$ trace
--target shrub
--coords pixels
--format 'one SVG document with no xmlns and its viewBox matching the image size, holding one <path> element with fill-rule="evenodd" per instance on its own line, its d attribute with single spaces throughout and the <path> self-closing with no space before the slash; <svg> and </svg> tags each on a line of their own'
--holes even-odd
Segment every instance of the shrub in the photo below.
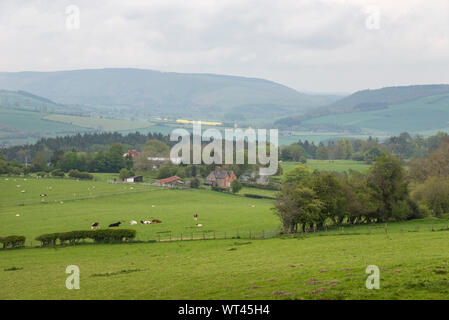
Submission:
<svg viewBox="0 0 449 320">
<path fill-rule="evenodd" d="M 39 177 L 43 177 L 47 176 L 47 173 L 45 172 L 38 172 L 35 174 Z"/>
<path fill-rule="evenodd" d="M 268 196 L 259 195 L 255 194 L 244 194 L 245 197 L 257 199 L 269 199 L 273 200 L 276 199 L 276 198 Z"/>
<path fill-rule="evenodd" d="M 11 236 L 4 237 L 0 237 L 0 243 L 2 243 L 2 246 L 4 249 L 10 247 L 12 248 L 24 246 L 26 237 L 22 236 L 11 235 Z"/>
<path fill-rule="evenodd" d="M 199 188 L 200 184 L 200 180 L 197 178 L 195 178 L 191 180 L 191 185 L 190 183 L 191 188 Z"/>
<path fill-rule="evenodd" d="M 231 184 L 232 191 L 233 193 L 237 193 L 242 189 L 242 185 L 239 180 L 236 179 L 232 181 Z"/>
<path fill-rule="evenodd" d="M 227 192 L 230 191 L 226 188 L 221 187 L 217 186 L 212 186 L 212 188 L 210 188 L 214 191 L 221 192 Z"/>
<path fill-rule="evenodd" d="M 64 172 L 60 169 L 56 169 L 52 171 L 51 174 L 54 177 L 63 177 L 65 176 Z"/>
<path fill-rule="evenodd" d="M 279 191 L 280 189 L 280 185 L 270 184 L 262 184 L 245 182 L 241 182 L 242 186 L 250 188 L 254 188 L 268 190 L 272 190 Z"/>
<path fill-rule="evenodd" d="M 79 172 L 81 171 L 71 169 L 68 173 L 69 177 L 75 178 L 88 180 L 92 180 L 93 179 L 93 175 L 92 175 L 87 172 Z"/>
</svg>

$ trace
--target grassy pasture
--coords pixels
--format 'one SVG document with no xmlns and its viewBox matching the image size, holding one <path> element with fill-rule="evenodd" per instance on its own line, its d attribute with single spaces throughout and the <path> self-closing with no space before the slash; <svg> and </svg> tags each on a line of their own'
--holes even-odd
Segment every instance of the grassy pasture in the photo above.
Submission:
<svg viewBox="0 0 449 320">
<path fill-rule="evenodd" d="M 328 171 L 343 172 L 349 172 L 349 170 L 364 172 L 368 171 L 370 166 L 361 161 L 345 160 L 318 160 L 308 159 L 306 165 L 307 167 L 312 170 Z M 292 169 L 296 166 L 302 164 L 298 162 L 281 162 L 280 164 L 284 171 L 284 173 Z"/>
<path fill-rule="evenodd" d="M 101 181 L 82 181 L 47 178 L 42 179 L 30 178 L 9 178 L 0 179 L 0 190 L 4 196 L 0 201 L 0 235 L 18 234 L 27 236 L 27 244 L 40 234 L 47 233 L 89 229 L 92 222 L 99 221 L 101 228 L 121 220 L 123 227 L 136 229 L 140 240 L 168 238 L 169 234 L 178 238 L 182 232 L 186 238 L 193 232 L 195 237 L 201 236 L 203 232 L 220 233 L 227 232 L 230 237 L 238 232 L 245 233 L 275 229 L 280 224 L 271 211 L 272 201 L 264 199 L 252 199 L 241 196 L 200 189 L 171 190 L 158 187 L 122 184 L 108 184 Z M 155 218 L 162 220 L 162 224 L 130 226 L 130 221 L 150 220 Z M 202 228 L 196 227 L 193 218 L 195 211 L 199 214 L 199 223 L 203 224 Z M 47 197 L 41 198 L 43 192 Z"/>
<path fill-rule="evenodd" d="M 307 236 L 297 239 L 239 240 L 217 240 L 105 245 L 83 245 L 59 248 L 41 248 L 0 251 L 0 299 L 447 299 L 449 292 L 449 280 L 447 272 L 449 268 L 449 232 L 427 232 L 380 235 Z M 65 286 L 65 268 L 71 264 L 79 265 L 81 273 L 81 290 L 67 290 Z M 367 290 L 365 269 L 369 264 L 380 267 L 380 290 Z"/>
<path fill-rule="evenodd" d="M 363 112 L 356 112 L 318 117 L 306 121 L 303 123 L 312 125 L 321 124 L 327 124 L 347 126 L 355 126 L 363 129 L 367 132 L 376 132 L 379 134 L 398 134 L 405 131 L 413 133 L 422 132 L 433 129 L 447 130 L 448 126 L 448 112 L 449 94 L 442 94 L 423 98 L 400 104 L 392 105 L 385 109 Z"/>
<path fill-rule="evenodd" d="M 45 117 L 46 120 L 73 125 L 81 127 L 99 130 L 110 131 L 117 131 L 132 130 L 150 127 L 151 123 L 144 121 L 119 120 L 113 119 L 105 119 L 88 117 L 74 116 L 56 114 L 52 114 Z"/>
<path fill-rule="evenodd" d="M 390 223 L 386 234 L 384 224 L 347 226 L 295 237 L 284 237 L 261 240 L 247 239 L 208 240 L 121 244 L 90 244 L 50 248 L 30 248 L 11 250 L 0 250 L 0 299 L 436 299 L 447 299 L 449 292 L 449 233 L 447 219 L 428 218 L 398 223 Z M 88 229 L 93 221 L 99 221 L 102 227 L 115 221 L 124 221 L 123 227 L 137 229 L 139 240 L 157 239 L 158 234 L 167 239 L 165 231 L 171 231 L 174 239 L 182 232 L 187 240 L 190 232 L 215 231 L 219 235 L 226 231 L 230 237 L 234 231 L 246 237 L 249 231 L 273 230 L 279 226 L 279 221 L 271 212 L 272 200 L 246 198 L 240 195 L 225 194 L 207 190 L 172 190 L 140 185 L 112 185 L 104 182 L 114 175 L 96 174 L 97 181 L 83 181 L 47 178 L 0 177 L 0 235 L 18 234 L 27 236 L 27 246 L 38 235 L 44 233 Z M 73 264 L 79 266 L 81 271 L 81 290 L 67 290 L 65 267 Z M 365 267 L 376 264 L 380 269 L 380 290 L 367 290 Z M 129 220 L 160 218 L 163 224 L 130 226 Z M 205 226 L 199 231 L 192 216 L 194 212 L 199 212 L 199 222 Z M 244 188 L 240 193 L 251 193 L 252 188 Z M 267 194 L 272 191 L 254 189 Z M 47 193 L 47 197 L 41 198 L 40 193 Z"/>
<path fill-rule="evenodd" d="M 0 107 L 0 143 L 8 141 L 10 143 L 22 144 L 33 141 L 41 137 L 53 137 L 59 135 L 76 134 L 74 133 L 89 131 L 84 128 L 74 125 L 48 121 L 41 119 L 41 114 L 37 112 L 18 110 Z"/>
</svg>

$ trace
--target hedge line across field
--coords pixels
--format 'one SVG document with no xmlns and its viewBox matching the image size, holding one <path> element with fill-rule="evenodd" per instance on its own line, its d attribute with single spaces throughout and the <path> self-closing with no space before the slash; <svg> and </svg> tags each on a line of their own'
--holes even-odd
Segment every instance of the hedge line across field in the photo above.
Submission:
<svg viewBox="0 0 449 320">
<path fill-rule="evenodd" d="M 25 245 L 25 240 L 27 239 L 23 236 L 20 236 L 12 235 L 10 236 L 4 237 L 0 237 L 0 242 L 2 245 L 3 249 L 9 248 L 21 247 Z"/>
<path fill-rule="evenodd" d="M 74 231 L 59 233 L 46 234 L 38 236 L 36 240 L 41 242 L 41 246 L 56 245 L 59 239 L 59 244 L 63 245 L 67 243 L 70 244 L 75 244 L 81 240 L 92 239 L 96 243 L 104 243 L 121 242 L 128 241 L 134 239 L 136 235 L 136 231 L 131 229 L 121 229 L 117 230 L 111 229 L 106 229 L 102 230 L 92 230 Z"/>
</svg>

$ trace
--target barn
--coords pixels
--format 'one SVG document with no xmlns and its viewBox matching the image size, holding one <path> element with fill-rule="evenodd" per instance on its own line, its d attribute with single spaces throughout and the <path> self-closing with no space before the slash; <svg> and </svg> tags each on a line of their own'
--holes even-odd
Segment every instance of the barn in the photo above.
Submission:
<svg viewBox="0 0 449 320">
<path fill-rule="evenodd" d="M 177 176 L 173 176 L 168 178 L 158 180 L 153 183 L 151 184 L 155 186 L 172 187 L 180 186 L 184 185 L 184 181 L 179 177 Z"/>
<path fill-rule="evenodd" d="M 143 182 L 143 176 L 132 176 L 134 177 L 130 177 L 126 179 L 126 182 L 131 183 L 139 182 Z"/>
</svg>

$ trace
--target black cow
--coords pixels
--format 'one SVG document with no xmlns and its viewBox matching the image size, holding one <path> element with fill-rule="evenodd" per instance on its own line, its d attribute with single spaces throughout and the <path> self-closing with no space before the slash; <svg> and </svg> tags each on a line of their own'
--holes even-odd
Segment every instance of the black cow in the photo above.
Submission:
<svg viewBox="0 0 449 320">
<path fill-rule="evenodd" d="M 118 223 L 110 224 L 109 227 L 120 227 L 118 226 L 122 223 L 120 222 L 116 222 Z"/>
</svg>

